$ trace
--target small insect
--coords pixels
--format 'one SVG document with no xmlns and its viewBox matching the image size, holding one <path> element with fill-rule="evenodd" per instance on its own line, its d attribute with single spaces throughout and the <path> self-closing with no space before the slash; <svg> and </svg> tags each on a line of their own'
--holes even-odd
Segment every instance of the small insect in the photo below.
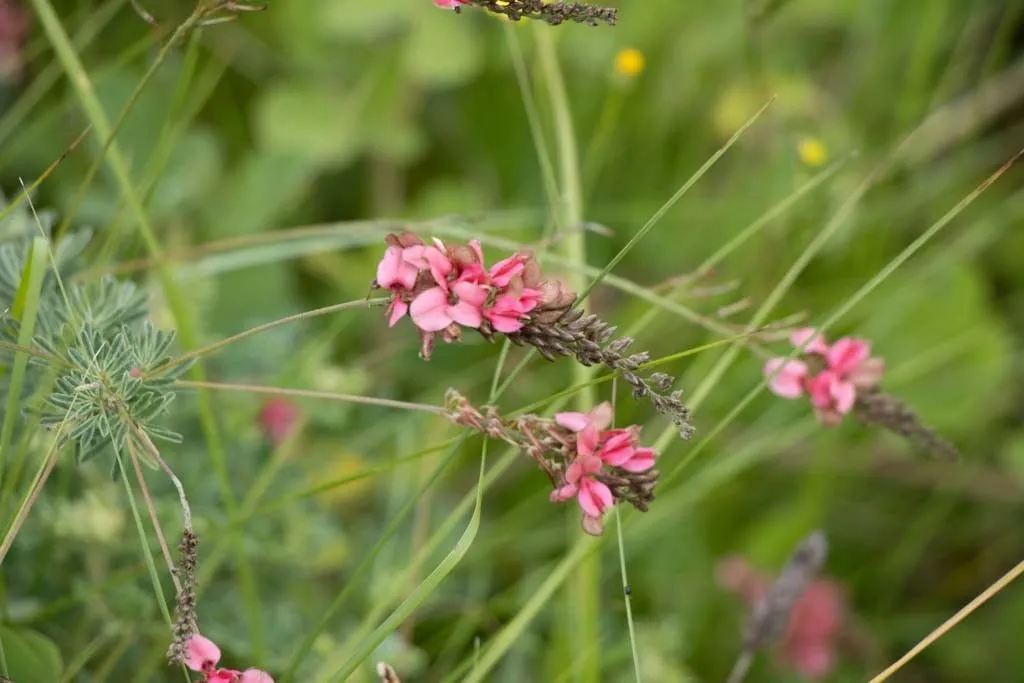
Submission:
<svg viewBox="0 0 1024 683">
<path fill-rule="evenodd" d="M 630 596 L 632 592 L 631 585 L 627 584 L 624 587 L 624 593 L 626 596 Z"/>
</svg>

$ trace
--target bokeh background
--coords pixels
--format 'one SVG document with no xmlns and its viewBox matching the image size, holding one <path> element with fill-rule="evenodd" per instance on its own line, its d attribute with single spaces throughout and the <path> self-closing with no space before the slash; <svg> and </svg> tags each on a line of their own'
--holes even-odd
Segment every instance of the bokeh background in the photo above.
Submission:
<svg viewBox="0 0 1024 683">
<path fill-rule="evenodd" d="M 552 255 L 551 273 L 581 276 L 561 255 L 575 231 L 550 232 L 561 209 L 549 190 L 565 180 L 566 131 L 556 129 L 545 44 L 556 51 L 578 154 L 586 261 L 599 270 L 768 101 L 769 108 L 654 226 L 589 298 L 588 307 L 625 330 L 656 308 L 635 344 L 659 359 L 736 335 L 823 229 L 830 234 L 768 318 L 822 322 L 1024 145 L 1024 1 L 623 0 L 616 27 L 517 25 L 470 8 L 457 15 L 422 0 L 290 0 L 194 34 L 167 58 L 133 105 L 116 139 L 204 343 L 301 310 L 365 297 L 387 230 L 428 220 L 424 235 L 483 235 L 493 259 L 522 243 Z M 328 681 L 364 645 L 372 652 L 350 680 L 373 681 L 372 662 L 385 658 L 411 683 L 463 679 L 479 658 L 490 682 L 631 680 L 633 653 L 645 682 L 723 681 L 737 654 L 745 606 L 716 583 L 715 565 L 732 553 L 771 573 L 810 530 L 824 528 L 832 545 L 825 573 L 846 590 L 847 612 L 830 681 L 866 681 L 1024 557 L 1020 518 L 1024 480 L 1020 340 L 1024 317 L 1024 194 L 1019 170 L 1011 169 L 850 310 L 829 332 L 867 337 L 889 364 L 884 384 L 962 450 L 961 464 L 932 460 L 894 437 L 848 422 L 833 430 L 816 425 L 807 406 L 762 393 L 719 430 L 717 426 L 761 381 L 762 358 L 745 347 L 727 367 L 722 344 L 666 363 L 687 394 L 702 386 L 693 441 L 669 440 L 661 469 L 679 469 L 647 515 L 625 512 L 621 542 L 613 522 L 596 551 L 580 562 L 577 510 L 548 503 L 545 478 L 492 444 L 479 518 L 470 518 L 482 459 L 479 436 L 446 446 L 460 432 L 435 416 L 326 401 L 272 399 L 254 392 L 212 392 L 214 441 L 194 393 L 183 393 L 167 420 L 186 440 L 163 451 L 190 491 L 201 535 L 201 626 L 222 646 L 228 666 L 261 665 L 281 680 Z M 123 489 L 102 461 L 80 467 L 61 461 L 3 566 L 3 642 L 18 683 L 183 680 L 162 661 L 168 639 Z M 0 185 L 11 198 L 60 158 L 89 121 L 37 13 L 54 8 L 107 114 L 114 120 L 187 8 L 166 0 L 144 3 L 163 28 L 149 27 L 125 1 L 1 0 Z M 387 329 L 378 310 L 354 310 L 268 331 L 214 354 L 204 364 L 211 380 L 440 403 L 448 386 L 484 403 L 502 348 L 472 337 L 421 362 L 411 325 Z M 90 134 L 37 187 L 34 204 L 55 210 L 60 228 L 89 225 L 96 230 L 89 263 L 151 286 L 152 316 L 165 327 L 176 327 L 144 247 L 98 138 Z M 898 681 L 1024 681 L 1024 650 L 1018 646 L 1024 587 L 1012 585 L 903 669 Z M 579 379 L 569 363 L 534 359 L 497 402 L 506 412 L 544 401 Z M 774 209 L 771 218 L 666 310 L 671 284 Z M 619 391 L 617 421 L 641 423 L 653 442 L 666 422 Z M 768 653 L 757 659 L 750 681 L 800 681 L 799 672 Z M 155 475 L 151 481 L 169 537 L 180 528 L 173 488 Z M 631 649 L 619 561 L 621 546 L 629 577 L 636 646 Z M 419 602 L 411 616 L 370 635 L 410 595 Z M 440 563 L 451 574 L 419 595 L 413 591 Z M 283 415 L 294 428 L 278 443 L 267 424 Z M 784 338 L 756 340 L 763 353 L 789 352 Z M 526 354 L 513 349 L 502 377 Z M 301 651 L 298 679 L 284 676 Z M 476 536 L 456 546 L 467 524 Z"/>
</svg>

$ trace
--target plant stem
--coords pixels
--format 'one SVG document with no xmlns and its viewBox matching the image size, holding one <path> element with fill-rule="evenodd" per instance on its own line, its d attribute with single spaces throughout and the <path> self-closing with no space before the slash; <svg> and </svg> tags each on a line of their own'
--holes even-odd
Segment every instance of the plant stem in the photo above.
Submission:
<svg viewBox="0 0 1024 683">
<path fill-rule="evenodd" d="M 200 348 L 194 349 L 162 365 L 148 371 L 146 376 L 154 376 L 170 368 L 192 360 L 236 342 L 277 327 L 296 322 L 348 309 L 383 305 L 388 299 L 361 299 L 319 308 L 275 320 L 258 326 Z M 200 379 L 195 382 L 196 386 L 201 386 L 204 382 Z"/>
<path fill-rule="evenodd" d="M 582 189 L 579 172 L 579 158 L 569 101 L 551 29 L 546 26 L 535 26 L 538 54 L 548 98 L 551 106 L 557 147 L 560 188 L 559 207 L 562 229 L 568 231 L 564 243 L 566 258 L 578 266 L 586 266 L 585 232 L 577 229 L 583 220 Z M 576 581 L 572 583 L 567 599 L 571 601 L 569 614 L 575 613 L 576 617 L 566 623 L 575 652 L 589 651 L 593 653 L 578 663 L 577 675 L 579 680 L 596 683 L 600 680 L 601 667 L 599 626 L 601 609 L 600 592 L 601 559 L 598 554 L 594 554 L 581 563 Z M 595 401 L 595 392 L 592 386 L 588 386 L 577 395 L 576 408 L 583 412 L 589 411 Z M 587 367 L 573 363 L 573 384 L 584 383 L 588 376 Z M 577 270 L 569 284 L 574 291 L 582 291 L 586 284 L 584 275 Z M 574 537 L 579 534 L 578 524 L 574 522 L 571 533 Z"/>
<path fill-rule="evenodd" d="M 321 391 L 293 389 L 258 385 L 178 380 L 175 385 L 182 388 L 199 388 L 250 393 L 268 394 L 306 398 L 316 398 L 341 402 L 379 406 L 400 409 L 441 414 L 445 412 L 443 407 L 432 405 L 358 395 L 344 394 Z"/>
</svg>

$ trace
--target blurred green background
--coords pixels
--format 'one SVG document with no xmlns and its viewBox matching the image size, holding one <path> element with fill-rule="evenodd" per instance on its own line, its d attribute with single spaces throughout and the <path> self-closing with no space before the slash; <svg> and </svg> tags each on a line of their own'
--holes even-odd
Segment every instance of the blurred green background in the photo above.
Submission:
<svg viewBox="0 0 1024 683">
<path fill-rule="evenodd" d="M 616 27 L 516 25 L 475 10 L 441 12 L 427 0 L 291 0 L 196 33 L 166 59 L 130 110 L 116 141 L 204 344 L 284 315 L 365 296 L 387 230 L 429 219 L 423 235 L 484 234 L 494 260 L 512 243 L 536 245 L 556 223 L 549 181 L 564 181 L 565 130 L 557 131 L 543 48 L 554 44 L 572 115 L 589 266 L 601 269 L 677 190 L 772 96 L 770 107 L 614 269 L 622 280 L 595 288 L 587 306 L 625 331 L 649 310 L 665 282 L 685 275 L 783 201 L 789 203 L 678 301 L 637 334 L 637 346 L 660 358 L 736 334 L 830 221 L 842 217 L 769 318 L 822 321 L 1024 145 L 1024 2 L 1015 0 L 900 2 L 651 0 L 622 2 Z M 714 583 L 715 562 L 733 552 L 772 572 L 810 529 L 824 528 L 833 544 L 826 573 L 847 588 L 849 615 L 832 681 L 865 681 L 1024 557 L 1019 521 L 1024 480 L 1020 339 L 1024 319 L 1024 175 L 1013 168 L 833 326 L 830 335 L 863 335 L 889 364 L 884 384 L 962 450 L 962 464 L 931 461 L 896 439 L 849 422 L 834 431 L 818 427 L 806 405 L 761 394 L 715 435 L 716 426 L 760 381 L 761 358 L 744 350 L 726 367 L 723 345 L 666 364 L 688 395 L 703 385 L 693 441 L 671 440 L 660 456 L 664 472 L 680 468 L 647 515 L 625 512 L 624 549 L 643 681 L 723 681 L 738 651 L 744 607 Z M 462 679 L 479 656 L 489 681 L 626 681 L 634 676 L 614 522 L 593 557 L 578 564 L 578 510 L 549 504 L 544 476 L 492 445 L 479 529 L 469 546 L 455 544 L 469 520 L 482 451 L 479 436 L 441 448 L 461 432 L 430 415 L 299 399 L 299 428 L 276 449 L 259 426 L 266 394 L 213 392 L 214 437 L 202 422 L 194 392 L 182 394 L 168 422 L 187 438 L 163 451 L 190 493 L 201 535 L 201 627 L 224 648 L 226 666 L 260 665 L 282 680 L 327 681 L 362 645 L 374 647 L 351 680 L 373 680 L 372 662 L 385 658 L 411 683 Z M 162 661 L 168 641 L 121 484 L 109 482 L 109 464 L 60 463 L 3 565 L 5 651 L 41 683 L 183 680 Z M 348 311 L 253 336 L 204 362 L 211 380 L 441 403 L 448 386 L 484 403 L 501 350 L 473 336 L 422 363 L 411 325 L 387 329 L 379 309 Z M 57 160 L 90 121 L 42 23 L 33 17 L 0 92 L 0 185 L 10 198 Z M 169 0 L 144 3 L 165 30 L 148 27 L 124 0 L 61 2 L 53 6 L 107 114 L 114 120 L 186 9 Z M 91 134 L 42 182 L 33 199 L 69 225 L 95 228 L 90 264 L 99 270 L 146 255 L 140 231 L 98 139 Z M 1014 645 L 1024 613 L 1024 587 L 1012 585 L 896 675 L 907 682 L 1024 681 L 1024 650 Z M 575 381 L 570 362 L 533 361 L 498 401 L 507 413 L 551 396 Z M 469 549 L 406 621 L 370 634 L 451 551 Z M 640 422 L 652 443 L 666 423 L 620 391 L 617 422 Z M 126 273 L 151 287 L 153 319 L 177 327 L 150 263 Z M 167 536 L 175 538 L 180 522 L 173 488 L 152 477 Z M 48 0 L 0 0 L 0 41 L 11 15 L 35 17 Z M 759 659 L 750 681 L 797 681 L 797 674 L 766 655 Z M 555 233 L 554 256 L 579 232 Z M 785 341 L 762 340 L 762 349 L 788 354 Z M 210 464 L 217 448 L 227 456 L 227 473 Z M 548 270 L 572 275 L 570 264 L 554 258 Z M 305 648 L 295 680 L 283 674 Z M 525 354 L 513 349 L 503 375 Z M 550 600 L 535 600 L 554 579 Z"/>
</svg>

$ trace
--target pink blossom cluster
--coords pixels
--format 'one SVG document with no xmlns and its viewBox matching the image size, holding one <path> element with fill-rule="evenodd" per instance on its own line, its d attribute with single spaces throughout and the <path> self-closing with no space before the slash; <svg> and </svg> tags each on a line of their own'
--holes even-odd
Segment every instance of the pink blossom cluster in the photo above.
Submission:
<svg viewBox="0 0 1024 683">
<path fill-rule="evenodd" d="M 811 583 L 793 605 L 779 648 L 779 659 L 807 679 L 816 680 L 826 677 L 835 666 L 837 642 L 842 634 L 845 620 L 845 599 L 842 589 L 836 582 L 826 579 L 817 579 Z M 717 578 L 721 585 L 741 597 L 752 609 L 764 597 L 772 583 L 772 577 L 753 568 L 747 560 L 739 557 L 731 557 L 722 561 L 717 568 Z"/>
<path fill-rule="evenodd" d="M 587 413 L 575 412 L 562 412 L 555 415 L 555 423 L 576 434 L 576 456 L 566 470 L 564 484 L 552 492 L 550 497 L 553 502 L 565 502 L 575 497 L 583 512 L 583 528 L 594 535 L 601 534 L 603 515 L 613 504 L 615 498 L 608 484 L 600 479 L 606 466 L 633 473 L 647 472 L 655 466 L 656 451 L 639 445 L 639 427 L 634 425 L 627 428 L 607 429 L 612 421 L 612 406 L 607 402 L 603 402 Z"/>
<path fill-rule="evenodd" d="M 542 289 L 527 285 L 532 271 L 536 271 L 536 281 L 540 273 L 529 253 L 518 252 L 486 269 L 481 244 L 476 240 L 450 246 L 437 239 L 429 246 L 413 233 L 386 236 L 387 248 L 377 268 L 375 287 L 390 290 L 391 296 L 387 311 L 390 327 L 394 325 L 408 313 L 422 336 L 422 356 L 428 360 L 437 334 L 446 342 L 459 341 L 462 327 L 477 329 L 487 337 L 496 332 L 507 334 L 521 330 L 528 315 L 541 302 Z"/>
<path fill-rule="evenodd" d="M 203 674 L 205 683 L 274 683 L 272 677 L 264 671 L 252 668 L 241 671 L 216 667 L 222 655 L 219 647 L 212 641 L 198 634 L 189 637 L 186 648 L 185 664 L 189 669 Z"/>
<path fill-rule="evenodd" d="M 830 346 L 814 328 L 801 328 L 792 333 L 790 340 L 795 347 L 803 349 L 803 359 L 774 358 L 766 362 L 763 373 L 769 378 L 769 389 L 780 397 L 792 399 L 808 396 L 818 419 L 827 426 L 836 426 L 853 407 L 859 391 L 874 389 L 880 381 L 884 370 L 884 360 L 871 356 L 870 343 L 862 339 L 843 337 Z"/>
</svg>

